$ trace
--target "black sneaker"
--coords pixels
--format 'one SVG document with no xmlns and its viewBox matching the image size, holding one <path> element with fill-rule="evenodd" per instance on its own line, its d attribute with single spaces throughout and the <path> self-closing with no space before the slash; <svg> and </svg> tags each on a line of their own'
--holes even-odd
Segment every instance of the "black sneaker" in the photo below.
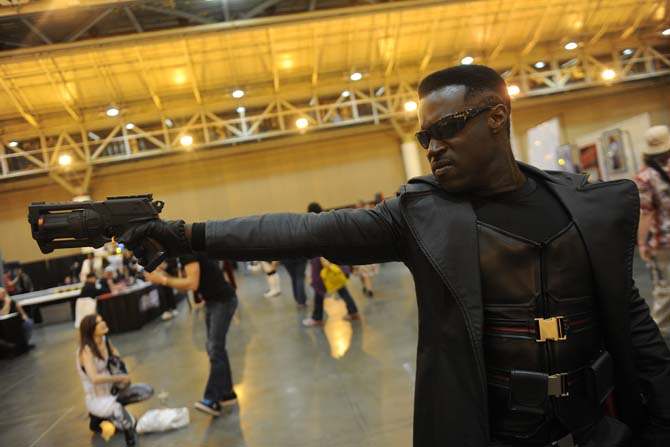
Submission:
<svg viewBox="0 0 670 447">
<path fill-rule="evenodd" d="M 218 402 L 212 401 L 208 399 L 203 399 L 195 403 L 194 406 L 197 409 L 213 416 L 219 416 L 221 413 L 221 406 Z"/>
</svg>

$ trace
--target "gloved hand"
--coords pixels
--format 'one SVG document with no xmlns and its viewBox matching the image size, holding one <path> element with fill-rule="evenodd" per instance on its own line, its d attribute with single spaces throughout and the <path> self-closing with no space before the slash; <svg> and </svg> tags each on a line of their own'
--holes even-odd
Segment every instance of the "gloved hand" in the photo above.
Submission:
<svg viewBox="0 0 670 447">
<path fill-rule="evenodd" d="M 190 242 L 186 239 L 184 227 L 186 223 L 182 220 L 169 221 L 159 220 L 152 220 L 132 228 L 122 235 L 118 240 L 119 243 L 123 243 L 128 249 L 132 250 L 137 258 L 140 265 L 146 266 L 149 261 L 145 248 L 142 244 L 144 239 L 152 239 L 159 244 L 166 253 L 168 258 L 175 257 L 192 253 Z"/>
</svg>

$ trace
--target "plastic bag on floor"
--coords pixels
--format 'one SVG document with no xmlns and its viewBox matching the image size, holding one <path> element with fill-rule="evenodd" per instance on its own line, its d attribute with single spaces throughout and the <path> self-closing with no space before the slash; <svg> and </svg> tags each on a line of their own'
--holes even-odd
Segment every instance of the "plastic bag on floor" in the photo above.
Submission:
<svg viewBox="0 0 670 447">
<path fill-rule="evenodd" d="M 170 409 L 170 408 L 148 410 L 139 420 L 136 427 L 137 433 L 161 432 L 180 428 L 188 425 L 190 421 L 188 407 Z"/>
</svg>

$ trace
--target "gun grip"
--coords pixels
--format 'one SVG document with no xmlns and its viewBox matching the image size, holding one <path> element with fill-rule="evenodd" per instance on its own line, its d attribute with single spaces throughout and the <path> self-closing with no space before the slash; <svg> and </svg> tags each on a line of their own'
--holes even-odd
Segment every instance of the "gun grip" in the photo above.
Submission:
<svg viewBox="0 0 670 447">
<path fill-rule="evenodd" d="M 155 240 L 151 238 L 142 238 L 141 243 L 143 250 L 143 257 L 147 262 L 147 264 L 143 266 L 146 271 L 151 272 L 163 262 L 167 258 L 167 254 L 161 245 Z"/>
</svg>

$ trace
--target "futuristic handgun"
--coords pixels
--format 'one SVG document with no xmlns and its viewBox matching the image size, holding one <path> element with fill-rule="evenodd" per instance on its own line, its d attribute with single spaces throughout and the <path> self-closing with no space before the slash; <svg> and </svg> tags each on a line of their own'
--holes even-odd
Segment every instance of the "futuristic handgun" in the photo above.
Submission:
<svg viewBox="0 0 670 447">
<path fill-rule="evenodd" d="M 116 237 L 120 236 L 132 227 L 151 220 L 158 219 L 164 205 L 163 201 L 154 201 L 151 194 L 145 195 L 109 197 L 104 201 L 64 202 L 57 203 L 33 202 L 29 207 L 28 219 L 31 226 L 32 235 L 43 253 L 51 253 L 54 249 L 80 247 L 88 247 L 99 248 Z M 166 259 L 166 251 L 154 239 L 144 238 L 141 243 L 149 263 L 143 268 L 151 272 Z"/>
</svg>

